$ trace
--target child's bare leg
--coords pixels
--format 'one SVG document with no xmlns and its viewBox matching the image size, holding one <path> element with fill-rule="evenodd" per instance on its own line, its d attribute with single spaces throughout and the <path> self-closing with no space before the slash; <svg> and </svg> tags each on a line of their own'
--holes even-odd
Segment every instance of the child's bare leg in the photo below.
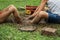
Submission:
<svg viewBox="0 0 60 40">
<path fill-rule="evenodd" d="M 35 16 L 35 18 L 30 22 L 33 23 L 39 23 L 39 21 L 43 18 L 48 18 L 48 13 L 44 12 L 46 11 L 41 11 L 40 13 Z"/>
<path fill-rule="evenodd" d="M 10 6 L 6 8 L 3 10 L 2 9 L 2 14 L 0 14 L 0 23 L 4 22 L 9 16 L 11 14 L 13 14 L 15 18 L 15 19 L 20 22 L 20 20 L 17 9 L 12 5 L 10 5 Z M 18 19 L 19 20 L 17 20 L 17 19 Z"/>
</svg>

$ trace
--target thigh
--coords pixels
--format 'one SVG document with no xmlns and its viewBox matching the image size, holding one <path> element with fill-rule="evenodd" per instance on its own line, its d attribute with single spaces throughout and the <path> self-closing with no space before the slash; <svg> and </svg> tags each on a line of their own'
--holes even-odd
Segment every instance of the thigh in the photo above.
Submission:
<svg viewBox="0 0 60 40">
<path fill-rule="evenodd" d="M 38 15 L 42 17 L 40 18 L 44 18 L 47 19 L 48 17 L 48 13 L 45 11 L 41 11 Z"/>
<path fill-rule="evenodd" d="M 9 11 L 1 11 L 0 14 L 0 24 L 2 21 L 3 23 L 5 19 L 7 19 L 10 14 Z"/>
<path fill-rule="evenodd" d="M 13 11 L 12 5 L 8 6 L 7 8 L 3 9 L 1 14 L 0 15 L 0 19 L 3 18 L 4 19 L 8 18 L 8 17 Z"/>
<path fill-rule="evenodd" d="M 0 16 L 0 23 L 4 22 L 7 16 L 4 16 L 7 14 L 1 13 Z"/>
<path fill-rule="evenodd" d="M 3 23 L 10 22 L 15 23 L 15 21 L 13 17 L 14 16 L 5 16 L 2 14 L 4 13 L 0 14 L 1 15 L 3 16 L 0 16 L 0 23 L 2 23 L 5 22 Z"/>
</svg>

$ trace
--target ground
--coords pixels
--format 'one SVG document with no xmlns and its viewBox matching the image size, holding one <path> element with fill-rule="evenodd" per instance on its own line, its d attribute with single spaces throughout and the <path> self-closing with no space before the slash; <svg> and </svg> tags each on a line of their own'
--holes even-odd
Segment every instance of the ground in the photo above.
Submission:
<svg viewBox="0 0 60 40">
<path fill-rule="evenodd" d="M 34 25 L 37 26 L 37 30 L 33 32 L 23 32 L 17 29 L 21 26 L 18 26 L 18 24 L 10 23 L 2 23 L 4 24 L 0 24 L 0 40 L 60 40 L 60 37 L 56 35 L 57 36 L 51 36 L 41 35 L 40 29 L 43 27 L 53 27 L 58 29 L 58 33 L 60 34 L 60 29 L 59 31 L 60 27 L 60 24 L 44 24 Z M 41 0 L 36 1 L 38 0 L 13 0 L 15 1 L 9 0 L 0 0 L 0 10 L 1 10 L 11 4 L 14 4 L 17 8 L 21 6 L 24 7 L 26 6 L 24 5 L 39 5 L 40 1 Z"/>
</svg>

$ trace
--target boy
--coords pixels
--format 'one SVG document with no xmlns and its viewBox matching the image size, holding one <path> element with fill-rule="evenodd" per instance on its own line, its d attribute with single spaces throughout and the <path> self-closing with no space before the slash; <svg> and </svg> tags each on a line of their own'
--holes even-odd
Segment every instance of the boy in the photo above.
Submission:
<svg viewBox="0 0 60 40">
<path fill-rule="evenodd" d="M 60 23 L 60 5 L 59 7 L 60 3 L 60 0 L 42 0 L 40 5 L 39 5 L 35 11 L 32 15 L 28 17 L 28 19 L 33 18 L 33 20 L 29 21 L 29 23 L 33 24 L 36 23 L 40 23 L 38 22 L 42 19 L 45 19 L 46 22 L 51 23 Z M 44 8 L 46 4 L 48 4 L 46 5 L 50 8 L 48 9 L 50 10 L 44 11 Z"/>
</svg>

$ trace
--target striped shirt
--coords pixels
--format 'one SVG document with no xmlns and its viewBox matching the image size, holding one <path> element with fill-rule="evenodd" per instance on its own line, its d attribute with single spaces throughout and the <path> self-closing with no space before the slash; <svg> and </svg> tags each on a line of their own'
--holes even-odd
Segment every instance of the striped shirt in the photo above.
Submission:
<svg viewBox="0 0 60 40">
<path fill-rule="evenodd" d="M 50 10 L 52 13 L 60 15 L 60 0 L 48 0 L 47 5 L 50 9 Z"/>
</svg>

